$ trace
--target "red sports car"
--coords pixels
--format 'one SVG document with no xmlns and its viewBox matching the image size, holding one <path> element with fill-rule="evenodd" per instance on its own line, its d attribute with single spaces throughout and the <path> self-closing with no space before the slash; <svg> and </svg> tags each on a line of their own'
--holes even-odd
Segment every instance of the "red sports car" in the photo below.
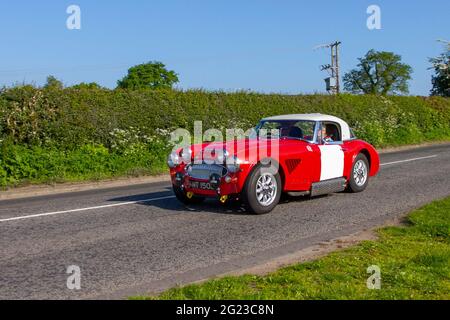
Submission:
<svg viewBox="0 0 450 320">
<path fill-rule="evenodd" d="M 253 213 L 259 214 L 271 212 L 278 203 L 283 192 L 293 195 L 307 195 L 314 196 L 347 190 L 351 192 L 362 192 L 367 186 L 370 178 L 379 172 L 379 156 L 374 147 L 368 143 L 356 138 L 346 122 L 336 117 L 322 114 L 291 114 L 262 119 L 250 135 L 243 139 L 237 139 L 230 141 L 198 144 L 176 150 L 169 157 L 168 162 L 174 191 L 177 198 L 184 203 L 199 203 L 207 197 L 216 197 L 223 203 L 231 199 L 241 199 L 248 210 Z"/>
</svg>

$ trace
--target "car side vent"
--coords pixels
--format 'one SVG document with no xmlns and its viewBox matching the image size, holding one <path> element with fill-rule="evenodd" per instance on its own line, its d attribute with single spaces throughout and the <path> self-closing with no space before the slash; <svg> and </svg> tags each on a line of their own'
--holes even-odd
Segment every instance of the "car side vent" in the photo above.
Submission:
<svg viewBox="0 0 450 320">
<path fill-rule="evenodd" d="M 289 174 L 290 174 L 294 171 L 301 162 L 301 159 L 289 159 L 285 161 Z"/>
</svg>

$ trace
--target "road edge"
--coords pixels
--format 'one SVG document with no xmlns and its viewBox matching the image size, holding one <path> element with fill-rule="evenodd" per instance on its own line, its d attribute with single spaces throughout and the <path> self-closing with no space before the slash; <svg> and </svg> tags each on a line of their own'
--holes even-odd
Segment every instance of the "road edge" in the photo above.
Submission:
<svg viewBox="0 0 450 320">
<path fill-rule="evenodd" d="M 110 189 L 119 187 L 132 186 L 161 182 L 170 182 L 170 175 L 155 175 L 157 176 L 129 177 L 114 179 L 103 180 L 94 182 L 90 181 L 70 183 L 62 183 L 34 185 L 20 187 L 8 189 L 5 191 L 0 191 L 0 201 L 5 200 L 22 199 L 40 196 L 64 194 L 66 193 L 87 191 L 101 189 Z"/>
<path fill-rule="evenodd" d="M 108 179 L 106 180 L 66 183 L 42 184 L 17 187 L 13 187 L 0 192 L 0 201 L 5 200 L 22 199 L 40 196 L 52 195 L 101 189 L 107 189 L 127 186 L 147 184 L 161 182 L 169 182 L 171 177 L 167 174 L 160 175 L 135 177 L 123 177 L 115 179 Z M 442 141 L 438 142 L 430 142 L 419 144 L 378 149 L 379 154 L 387 154 L 401 151 L 405 151 L 423 148 L 423 147 L 438 146 L 448 144 L 450 144 L 450 141 Z"/>
<path fill-rule="evenodd" d="M 366 226 L 359 230 L 355 229 L 340 230 L 337 235 L 332 235 L 328 240 L 320 241 L 313 240 L 312 242 L 301 248 L 295 249 L 283 254 L 264 259 L 246 266 L 233 262 L 224 262 L 214 266 L 210 266 L 200 270 L 192 270 L 150 283 L 144 284 L 135 287 L 120 290 L 106 294 L 94 295 L 89 299 L 123 300 L 144 295 L 150 297 L 155 297 L 167 290 L 174 288 L 203 283 L 215 279 L 232 276 L 252 275 L 265 276 L 280 269 L 298 264 L 317 260 L 335 252 L 347 249 L 355 246 L 365 241 L 377 241 L 379 238 L 378 230 L 385 227 L 394 226 L 401 226 L 406 224 L 406 216 L 415 209 L 403 212 L 398 216 L 386 216 L 379 221 L 370 226 Z M 208 270 L 213 269 L 205 274 L 203 270 Z"/>
</svg>

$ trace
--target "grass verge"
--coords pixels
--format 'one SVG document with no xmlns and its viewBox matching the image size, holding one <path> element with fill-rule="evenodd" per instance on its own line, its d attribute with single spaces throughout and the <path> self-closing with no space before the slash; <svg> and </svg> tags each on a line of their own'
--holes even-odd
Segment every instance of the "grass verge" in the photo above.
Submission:
<svg viewBox="0 0 450 320">
<path fill-rule="evenodd" d="M 157 299 L 226 299 L 386 299 L 450 299 L 450 197 L 443 200 L 434 202 L 414 211 L 408 216 L 406 226 L 386 227 L 378 230 L 379 241 L 365 241 L 354 247 L 333 253 L 321 259 L 284 268 L 265 276 L 248 275 L 236 277 L 228 277 L 211 280 L 207 282 L 169 290 L 161 294 Z M 367 289 L 368 266 L 377 265 L 381 270 L 381 290 L 371 290 Z"/>
</svg>

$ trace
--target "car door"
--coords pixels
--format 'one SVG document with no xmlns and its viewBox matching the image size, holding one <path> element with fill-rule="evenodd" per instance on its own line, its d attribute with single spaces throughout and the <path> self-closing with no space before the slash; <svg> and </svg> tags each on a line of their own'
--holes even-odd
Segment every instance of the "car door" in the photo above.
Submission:
<svg viewBox="0 0 450 320">
<path fill-rule="evenodd" d="M 344 176 L 344 163 L 345 157 L 343 147 L 342 137 L 341 130 L 339 124 L 332 122 L 323 122 L 320 127 L 326 126 L 333 134 L 333 141 L 325 141 L 323 136 L 322 131 L 319 131 L 319 137 L 318 141 L 320 153 L 320 181 L 331 180 L 329 179 L 339 178 Z"/>
<path fill-rule="evenodd" d="M 280 148 L 280 163 L 282 164 L 285 177 L 285 191 L 305 191 L 310 189 L 312 183 L 316 182 L 320 173 L 320 166 L 317 164 L 320 163 L 320 151 L 315 139 L 316 127 L 316 121 L 311 121 L 303 120 L 296 123 L 292 126 L 301 130 L 292 130 L 293 133 L 297 132 L 298 138 L 302 138 L 304 140 L 287 139 L 281 141 Z"/>
</svg>

